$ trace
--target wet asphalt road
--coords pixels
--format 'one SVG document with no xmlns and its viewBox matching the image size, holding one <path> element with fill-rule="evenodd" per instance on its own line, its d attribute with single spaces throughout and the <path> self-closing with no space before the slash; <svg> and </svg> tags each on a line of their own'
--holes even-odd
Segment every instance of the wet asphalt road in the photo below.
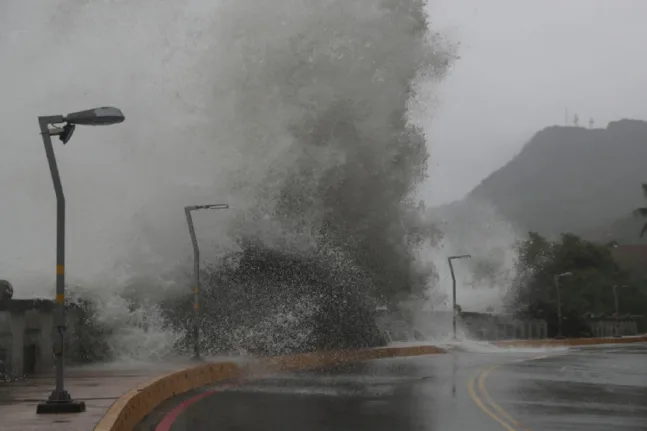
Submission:
<svg viewBox="0 0 647 431">
<path fill-rule="evenodd" d="M 533 430 L 597 430 L 614 431 L 647 430 L 647 344 L 583 348 L 560 352 L 494 353 L 454 352 L 450 354 L 379 360 L 326 370 L 275 375 L 228 386 L 205 388 L 170 401 L 141 424 L 138 431 L 155 429 L 161 418 L 181 402 L 202 393 L 218 389 L 188 407 L 170 427 L 171 431 L 196 431 L 207 430 L 240 431 L 280 430 L 285 431 L 340 431 L 363 430 L 379 431 L 432 430 L 505 430 L 510 431 Z"/>
</svg>

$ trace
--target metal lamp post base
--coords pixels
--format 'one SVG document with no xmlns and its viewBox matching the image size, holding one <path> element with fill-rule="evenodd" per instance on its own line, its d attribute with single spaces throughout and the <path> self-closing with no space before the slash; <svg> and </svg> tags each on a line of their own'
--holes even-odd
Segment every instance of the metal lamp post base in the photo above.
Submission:
<svg viewBox="0 0 647 431">
<path fill-rule="evenodd" d="M 37 414 L 51 414 L 74 413 L 80 413 L 85 412 L 86 408 L 85 403 L 81 401 L 72 400 L 70 394 L 64 390 L 62 391 L 53 391 L 46 402 L 38 404 L 37 409 Z"/>
</svg>

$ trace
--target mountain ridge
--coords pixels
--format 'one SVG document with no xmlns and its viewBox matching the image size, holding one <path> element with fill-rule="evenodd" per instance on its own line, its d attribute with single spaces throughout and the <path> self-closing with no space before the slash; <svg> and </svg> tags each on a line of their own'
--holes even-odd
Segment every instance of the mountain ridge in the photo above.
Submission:
<svg viewBox="0 0 647 431">
<path fill-rule="evenodd" d="M 465 201 L 479 201 L 491 203 L 505 219 L 527 231 L 535 231 L 544 235 L 553 236 L 565 232 L 572 232 L 594 240 L 630 241 L 630 230 L 641 221 L 632 217 L 631 212 L 645 203 L 639 185 L 647 180 L 647 121 L 632 119 L 623 119 L 608 123 L 606 128 L 589 129 L 580 127 L 550 126 L 536 133 L 509 162 L 488 176 L 466 196 Z M 637 229 L 634 242 L 640 242 Z"/>
</svg>

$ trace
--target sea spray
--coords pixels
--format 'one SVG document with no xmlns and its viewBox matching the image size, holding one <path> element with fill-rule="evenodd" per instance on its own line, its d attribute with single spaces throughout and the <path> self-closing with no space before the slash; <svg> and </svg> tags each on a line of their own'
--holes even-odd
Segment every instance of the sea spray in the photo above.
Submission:
<svg viewBox="0 0 647 431">
<path fill-rule="evenodd" d="M 371 315 L 376 303 L 390 303 L 411 292 L 426 290 L 429 272 L 421 274 L 415 262 L 416 204 L 413 193 L 426 174 L 428 154 L 423 134 L 407 118 L 417 81 L 441 79 L 453 61 L 453 47 L 431 31 L 424 1 L 404 0 L 145 1 L 60 0 L 29 8 L 14 0 L 9 8 L 15 18 L 27 23 L 28 44 L 20 45 L 15 37 L 2 45 L 8 64 L 2 111 L 15 127 L 3 129 L 3 139 L 16 149 L 3 163 L 2 181 L 20 181 L 21 189 L 2 188 L 2 201 L 25 209 L 29 217 L 17 218 L 9 211 L 2 235 L 14 244 L 2 268 L 23 284 L 41 285 L 45 294 L 53 288 L 48 274 L 53 262 L 53 198 L 37 137 L 29 133 L 35 115 L 73 111 L 103 103 L 122 107 L 128 119 L 120 127 L 80 130 L 73 142 L 58 153 L 68 201 L 68 269 L 70 281 L 89 286 L 100 285 L 120 297 L 125 283 L 131 284 L 139 301 L 115 308 L 105 305 L 96 309 L 103 322 L 129 322 L 121 313 L 138 313 L 135 307 L 165 292 L 160 306 L 176 334 L 190 327 L 189 299 L 179 293 L 191 291 L 191 248 L 181 207 L 188 204 L 229 203 L 231 210 L 201 216 L 197 227 L 205 268 L 203 323 L 206 344 L 215 350 L 244 349 L 269 352 L 323 347 L 369 345 L 380 341 Z M 237 333 L 262 334 L 225 341 L 228 328 Z M 286 336 L 299 340 L 300 347 L 287 344 Z M 241 268 L 255 268 L 244 281 Z M 223 257 L 238 263 L 223 268 Z M 227 303 L 237 291 L 242 301 Z M 227 321 L 245 315 L 235 326 Z M 130 332 L 123 337 L 137 343 Z"/>
<path fill-rule="evenodd" d="M 298 1 L 271 3 L 221 2 L 219 36 L 213 49 L 223 57 L 227 51 L 237 54 L 219 73 L 214 92 L 229 103 L 228 124 L 236 126 L 232 140 L 239 143 L 241 153 L 251 155 L 245 163 L 261 166 L 254 158 L 263 154 L 264 171 L 257 177 L 250 177 L 244 169 L 236 174 L 235 192 L 251 198 L 249 207 L 229 229 L 241 247 L 246 265 L 220 275 L 211 286 L 204 312 L 210 327 L 245 319 L 251 323 L 275 314 L 273 301 L 296 303 L 307 294 L 315 312 L 301 324 L 314 328 L 301 349 L 369 346 L 380 342 L 375 330 L 373 311 L 376 303 L 391 303 L 407 293 L 424 290 L 427 280 L 415 267 L 413 235 L 417 205 L 412 194 L 426 173 L 427 149 L 420 131 L 407 121 L 407 108 L 415 80 L 423 75 L 439 76 L 450 62 L 451 52 L 432 45 L 422 3 L 405 1 L 378 2 Z M 277 327 L 272 331 L 280 338 L 294 338 Z M 230 291 L 245 304 L 235 309 Z M 260 350 L 276 354 L 271 342 Z M 222 342 L 223 337 L 213 336 L 213 343 Z M 251 318 L 247 310 L 253 310 L 257 315 Z M 209 306 L 219 304 L 219 312 Z"/>
</svg>

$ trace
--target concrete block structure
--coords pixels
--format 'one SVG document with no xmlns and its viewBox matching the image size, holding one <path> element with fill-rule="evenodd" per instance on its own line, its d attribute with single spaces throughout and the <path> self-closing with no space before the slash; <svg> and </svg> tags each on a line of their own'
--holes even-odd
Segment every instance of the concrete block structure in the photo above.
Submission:
<svg viewBox="0 0 647 431">
<path fill-rule="evenodd" d="M 53 332 L 53 311 L 54 305 L 52 301 L 37 299 L 29 300 L 25 299 L 19 300 L 12 299 L 0 301 L 0 373 L 12 376 L 20 376 L 27 374 L 49 372 L 53 366 L 53 352 L 52 348 Z"/>
</svg>

